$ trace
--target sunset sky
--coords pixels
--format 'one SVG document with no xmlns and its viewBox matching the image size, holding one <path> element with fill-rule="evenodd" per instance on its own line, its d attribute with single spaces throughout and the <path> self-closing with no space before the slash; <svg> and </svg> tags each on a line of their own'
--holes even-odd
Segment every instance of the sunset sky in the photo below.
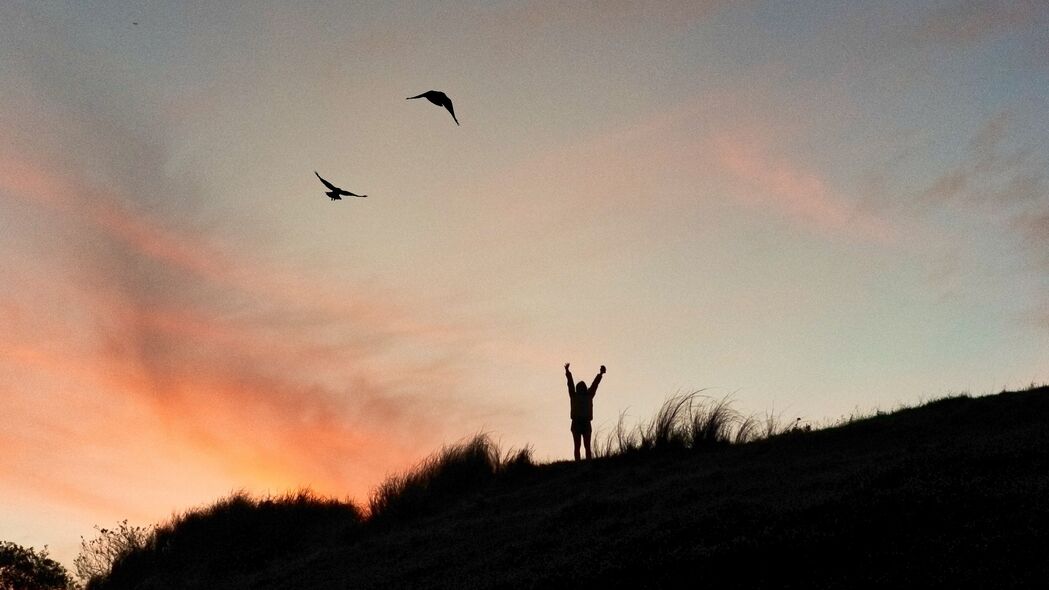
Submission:
<svg viewBox="0 0 1049 590">
<path fill-rule="evenodd" d="M 2 2 L 0 21 L 0 539 L 49 548 L 68 566 L 93 525 L 147 524 L 241 488 L 261 494 L 305 486 L 364 501 L 371 487 L 446 443 L 484 430 L 508 447 L 529 444 L 542 461 L 571 457 L 563 363 L 588 383 L 602 363 L 609 367 L 595 403 L 595 429 L 650 416 L 669 394 L 704 388 L 714 397 L 733 396 L 737 410 L 824 422 L 958 392 L 984 393 L 1049 381 L 1049 4 L 1043 1 L 667 2 L 506 1 L 461 3 L 345 2 Z M 461 126 L 437 106 L 404 99 L 433 88 L 449 93 Z M 329 202 L 313 171 L 366 198 Z"/>
</svg>

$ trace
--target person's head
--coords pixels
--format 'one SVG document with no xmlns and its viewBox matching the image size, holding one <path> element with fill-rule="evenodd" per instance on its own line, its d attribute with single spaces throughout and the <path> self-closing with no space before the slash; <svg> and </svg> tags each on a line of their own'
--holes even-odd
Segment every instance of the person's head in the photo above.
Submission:
<svg viewBox="0 0 1049 590">
<path fill-rule="evenodd" d="M 579 381 L 576 386 L 576 394 L 583 394 L 587 393 L 587 386 L 584 381 Z"/>
</svg>

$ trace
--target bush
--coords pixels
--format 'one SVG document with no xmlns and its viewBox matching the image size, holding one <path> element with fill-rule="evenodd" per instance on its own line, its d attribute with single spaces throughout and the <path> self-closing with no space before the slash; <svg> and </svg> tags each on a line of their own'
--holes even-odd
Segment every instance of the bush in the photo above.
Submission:
<svg viewBox="0 0 1049 590">
<path fill-rule="evenodd" d="M 155 527 L 130 526 L 125 518 L 113 529 L 94 527 L 98 534 L 96 538 L 88 541 L 81 537 L 81 551 L 74 561 L 77 576 L 81 582 L 89 586 L 93 580 L 104 577 L 110 572 L 114 562 L 134 552 L 144 549 L 152 537 Z"/>
<path fill-rule="evenodd" d="M 291 555 L 301 548 L 343 541 L 362 523 L 362 511 L 352 503 L 318 496 L 308 489 L 279 496 L 253 497 L 243 492 L 237 492 L 209 506 L 188 511 L 153 529 L 149 537 L 134 550 L 122 553 L 112 561 L 112 568 L 104 578 L 95 578 L 90 590 L 114 587 L 132 587 L 148 577 L 168 574 L 190 586 L 207 587 L 210 582 L 264 568 L 271 561 Z"/>
<path fill-rule="evenodd" d="M 31 547 L 27 548 L 8 541 L 0 541 L 0 590 L 62 590 L 73 589 L 77 586 L 63 566 L 49 557 L 46 545 L 40 552 Z"/>
</svg>

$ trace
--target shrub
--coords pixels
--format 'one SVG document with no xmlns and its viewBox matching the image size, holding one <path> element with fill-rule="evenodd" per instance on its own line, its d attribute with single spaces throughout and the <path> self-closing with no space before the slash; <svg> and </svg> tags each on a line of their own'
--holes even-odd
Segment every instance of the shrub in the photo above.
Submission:
<svg viewBox="0 0 1049 590">
<path fill-rule="evenodd" d="M 159 548 L 173 555 L 194 559 L 190 552 L 224 549 L 232 561 L 226 566 L 236 566 L 238 561 L 264 561 L 308 538 L 345 536 L 361 523 L 362 513 L 354 504 L 330 498 L 320 497 L 308 489 L 277 496 L 253 497 L 244 492 L 237 492 L 206 508 L 186 512 L 158 530 L 156 540 Z"/>
<path fill-rule="evenodd" d="M 145 548 L 153 534 L 155 527 L 130 526 L 125 518 L 112 529 L 94 527 L 98 533 L 97 537 L 89 541 L 81 537 L 81 551 L 74 561 L 77 576 L 81 582 L 89 585 L 94 580 L 103 577 L 110 572 L 113 565 L 118 559 Z"/>
<path fill-rule="evenodd" d="M 173 518 L 164 526 L 155 527 L 149 539 L 136 550 L 124 553 L 114 560 L 109 575 L 90 586 L 91 590 L 113 587 L 128 587 L 150 576 L 166 572 L 187 583 L 206 586 L 211 582 L 261 568 L 271 561 L 294 553 L 297 548 L 314 546 L 343 540 L 362 523 L 362 511 L 352 503 L 318 496 L 308 489 L 278 496 L 254 497 L 244 492 L 237 492 L 207 507 L 190 510 Z"/>
<path fill-rule="evenodd" d="M 38 552 L 32 547 L 27 548 L 8 541 L 0 541 L 0 590 L 64 590 L 77 588 L 75 583 L 63 566 L 49 557 L 46 546 Z"/>
</svg>

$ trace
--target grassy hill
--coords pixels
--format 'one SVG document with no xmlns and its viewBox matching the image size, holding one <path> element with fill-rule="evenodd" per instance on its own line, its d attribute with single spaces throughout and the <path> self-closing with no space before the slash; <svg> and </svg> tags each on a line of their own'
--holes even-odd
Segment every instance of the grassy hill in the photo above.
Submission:
<svg viewBox="0 0 1049 590">
<path fill-rule="evenodd" d="M 298 495 L 271 504 L 236 497 L 168 524 L 147 546 L 118 560 L 108 578 L 95 580 L 89 588 L 461 588 L 597 586 L 612 587 L 826 588 L 885 587 L 1039 587 L 1049 578 L 1049 434 L 1049 387 L 976 398 L 956 397 L 813 432 L 792 432 L 743 444 L 698 446 L 696 451 L 671 444 L 580 463 L 530 464 L 526 454 L 500 461 L 482 442 L 458 447 L 444 465 L 437 458 L 415 475 L 387 483 L 373 519 L 357 508 Z M 471 461 L 488 462 L 481 470 L 462 467 Z"/>
</svg>

